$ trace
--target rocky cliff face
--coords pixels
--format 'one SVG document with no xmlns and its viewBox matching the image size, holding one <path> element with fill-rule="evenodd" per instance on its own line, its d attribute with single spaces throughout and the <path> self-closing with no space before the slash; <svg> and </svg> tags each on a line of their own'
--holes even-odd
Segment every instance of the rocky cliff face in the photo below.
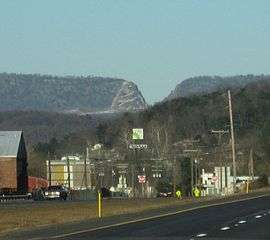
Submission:
<svg viewBox="0 0 270 240">
<path fill-rule="evenodd" d="M 111 108 L 113 110 L 119 111 L 130 110 L 130 111 L 135 110 L 140 110 L 144 109 L 148 106 L 147 105 L 144 98 L 138 89 L 136 85 L 132 82 L 128 82 L 124 81 L 117 94 L 113 100 Z"/>
<path fill-rule="evenodd" d="M 238 76 L 227 77 L 213 76 L 202 76 L 186 79 L 176 86 L 175 90 L 171 92 L 171 94 L 164 100 L 168 100 L 180 97 L 186 97 L 194 95 L 198 95 L 210 93 L 215 91 L 222 90 L 245 87 L 249 83 L 260 81 L 270 81 L 270 75 L 261 75 L 257 76 L 251 75 L 240 75 Z"/>
<path fill-rule="evenodd" d="M 137 87 L 134 83 L 126 81 L 122 79 L 94 77 L 75 77 L 71 76 L 67 77 L 59 77 L 43 75 L 9 74 L 3 73 L 0 76 L 0 111 L 21 110 L 35 110 L 48 111 L 82 113 L 109 111 L 121 111 L 142 109 L 146 107 L 145 101 Z"/>
</svg>

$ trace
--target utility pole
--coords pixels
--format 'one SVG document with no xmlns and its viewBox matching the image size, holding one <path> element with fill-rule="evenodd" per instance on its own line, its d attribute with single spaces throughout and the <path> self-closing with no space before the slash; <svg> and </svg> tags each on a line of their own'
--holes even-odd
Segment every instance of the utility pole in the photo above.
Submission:
<svg viewBox="0 0 270 240">
<path fill-rule="evenodd" d="M 194 181 L 194 166 L 193 165 L 194 161 L 192 157 L 190 159 L 191 175 L 191 194 L 193 197 L 193 193 Z"/>
<path fill-rule="evenodd" d="M 253 182 L 254 180 L 254 165 L 253 152 L 253 148 L 250 149 L 250 153 L 249 168 L 249 175 L 251 178 Z"/>
<path fill-rule="evenodd" d="M 111 186 L 114 187 L 114 177 L 115 173 L 112 165 L 111 170 Z"/>
<path fill-rule="evenodd" d="M 138 163 L 138 149 L 136 148 L 134 149 L 135 157 L 135 163 L 132 164 L 132 185 L 133 199 L 135 196 L 135 182 L 137 178 L 135 175 L 136 171 L 134 170 L 137 169 Z"/>
<path fill-rule="evenodd" d="M 214 134 L 218 134 L 218 144 L 220 148 L 220 159 L 221 161 L 222 146 L 222 135 L 229 133 L 229 131 L 227 130 L 211 130 L 211 133 Z"/>
<path fill-rule="evenodd" d="M 183 152 L 186 153 L 191 153 L 190 160 L 190 165 L 191 177 L 190 182 L 191 186 L 191 195 L 193 196 L 194 178 L 194 153 L 196 153 L 198 154 L 199 150 L 198 148 L 196 149 L 193 148 L 195 147 L 194 145 L 195 143 L 199 143 L 201 141 L 197 140 L 193 140 L 188 139 L 181 141 L 174 144 L 176 146 L 180 144 L 184 146 L 186 148 L 187 145 L 192 146 L 193 149 L 184 149 Z"/>
<path fill-rule="evenodd" d="M 49 186 L 51 186 L 51 157 L 49 151 L 48 153 L 48 174 Z"/>
<path fill-rule="evenodd" d="M 89 184 L 90 188 L 92 188 L 92 184 L 91 171 L 91 164 L 89 154 L 89 148 L 87 145 L 86 152 L 86 159 L 89 165 Z"/>
<path fill-rule="evenodd" d="M 193 196 L 194 179 L 194 155 L 192 154 L 192 156 L 190 158 L 190 162 L 191 178 L 191 182 L 190 180 L 191 188 L 191 195 Z M 183 151 L 185 152 L 184 153 L 197 153 L 198 155 L 199 149 L 188 149 Z"/>
<path fill-rule="evenodd" d="M 174 157 L 173 172 L 173 197 L 175 197 L 176 191 L 176 158 Z"/>
<path fill-rule="evenodd" d="M 132 176 L 131 177 L 132 191 L 132 196 L 134 199 L 135 195 L 135 168 L 134 163 L 132 163 L 131 168 L 131 172 Z"/>
<path fill-rule="evenodd" d="M 88 153 L 88 146 L 86 150 L 87 152 L 86 157 L 84 159 L 84 183 L 86 190 L 88 188 L 88 184 L 87 173 L 87 167 Z"/>
<path fill-rule="evenodd" d="M 230 90 L 228 90 L 228 94 L 229 108 L 230 121 L 231 137 L 232 156 L 233 164 L 233 187 L 235 193 L 236 187 L 236 162 L 235 145 L 234 130 L 233 121 L 232 104 L 231 95 Z"/>
<path fill-rule="evenodd" d="M 198 160 L 197 157 L 194 161 L 195 165 L 195 185 L 197 188 L 198 184 Z"/>
</svg>

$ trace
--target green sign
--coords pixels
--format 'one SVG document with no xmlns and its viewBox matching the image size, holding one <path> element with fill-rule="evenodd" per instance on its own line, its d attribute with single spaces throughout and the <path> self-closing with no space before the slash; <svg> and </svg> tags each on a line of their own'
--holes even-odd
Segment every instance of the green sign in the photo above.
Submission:
<svg viewBox="0 0 270 240">
<path fill-rule="evenodd" d="M 143 130 L 142 128 L 134 128 L 132 134 L 132 139 L 135 140 L 143 140 L 144 137 Z"/>
</svg>

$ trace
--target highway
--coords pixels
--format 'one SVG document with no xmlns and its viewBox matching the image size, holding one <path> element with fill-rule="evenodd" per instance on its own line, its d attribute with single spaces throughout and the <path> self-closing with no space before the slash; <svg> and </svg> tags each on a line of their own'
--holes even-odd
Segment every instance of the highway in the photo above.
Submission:
<svg viewBox="0 0 270 240">
<path fill-rule="evenodd" d="M 68 234 L 55 236 L 53 239 L 77 240 L 96 239 L 195 239 L 270 239 L 270 196 L 263 197 L 220 205 L 212 206 L 186 211 L 171 215 L 159 217 L 118 226 L 113 226 L 96 230 L 86 230 Z"/>
<path fill-rule="evenodd" d="M 95 222 L 91 221 L 80 222 L 40 229 L 16 232 L 2 239 L 23 240 L 43 240 L 47 239 L 68 240 L 107 239 L 166 239 L 189 239 L 187 240 L 205 239 L 270 239 L 270 194 L 254 197 L 243 200 L 226 200 L 226 203 L 217 201 L 212 201 L 202 206 L 194 205 L 187 209 L 179 209 L 168 213 L 160 211 L 150 216 L 141 214 L 139 218 L 135 217 L 124 218 L 120 216 L 114 217 L 112 221 L 105 218 Z"/>
</svg>

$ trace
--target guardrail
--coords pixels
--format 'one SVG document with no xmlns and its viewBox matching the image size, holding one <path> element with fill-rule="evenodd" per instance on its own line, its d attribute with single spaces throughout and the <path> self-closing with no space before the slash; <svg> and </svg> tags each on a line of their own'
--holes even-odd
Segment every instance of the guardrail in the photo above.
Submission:
<svg viewBox="0 0 270 240">
<path fill-rule="evenodd" d="M 32 199 L 32 195 L 30 194 L 26 194 L 24 195 L 0 195 L 0 202 L 5 202 L 17 200 L 28 200 Z"/>
</svg>

